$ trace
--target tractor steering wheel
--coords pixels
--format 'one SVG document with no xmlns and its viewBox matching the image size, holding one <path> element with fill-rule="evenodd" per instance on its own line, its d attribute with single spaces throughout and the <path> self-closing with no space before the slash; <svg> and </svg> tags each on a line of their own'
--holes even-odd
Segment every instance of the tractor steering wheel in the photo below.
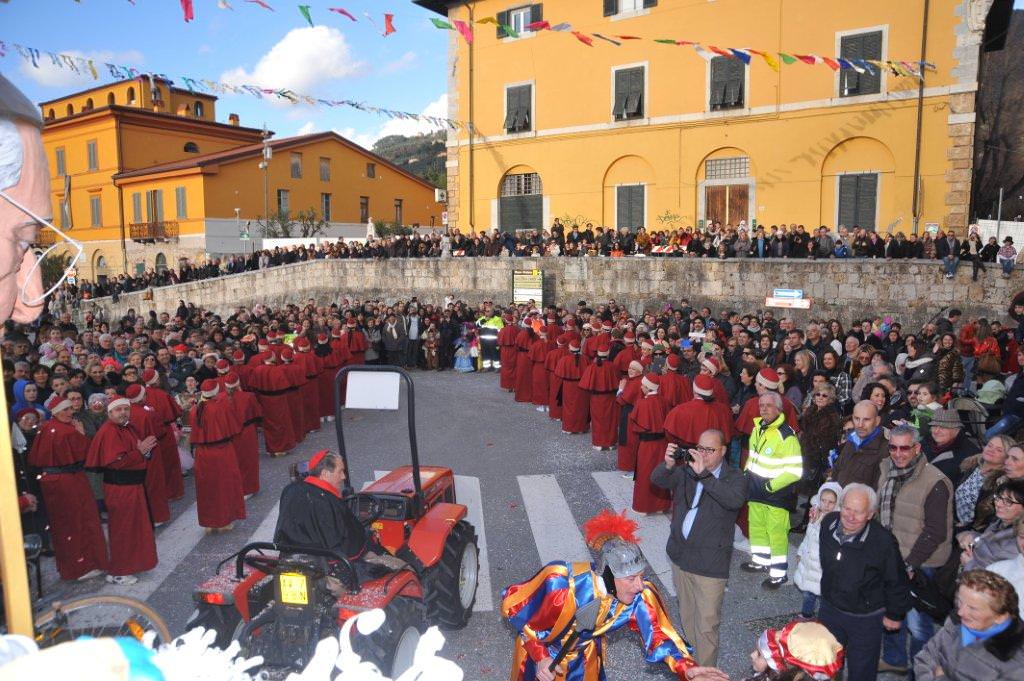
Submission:
<svg viewBox="0 0 1024 681">
<path fill-rule="evenodd" d="M 353 513 L 365 527 L 369 527 L 383 515 L 386 509 L 383 501 L 377 497 L 367 494 L 358 493 L 351 496 L 346 499 Z M 361 503 L 367 503 L 369 508 L 365 511 L 360 510 Z"/>
</svg>

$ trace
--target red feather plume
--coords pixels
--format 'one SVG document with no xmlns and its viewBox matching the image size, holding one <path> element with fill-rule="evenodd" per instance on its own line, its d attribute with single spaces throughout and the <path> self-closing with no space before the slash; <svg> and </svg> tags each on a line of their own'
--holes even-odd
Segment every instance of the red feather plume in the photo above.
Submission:
<svg viewBox="0 0 1024 681">
<path fill-rule="evenodd" d="M 606 509 L 584 523 L 583 527 L 587 544 L 594 550 L 599 550 L 609 539 L 617 538 L 628 543 L 639 544 L 639 539 L 635 533 L 638 528 L 638 524 L 626 516 L 625 509 L 619 514 Z"/>
</svg>

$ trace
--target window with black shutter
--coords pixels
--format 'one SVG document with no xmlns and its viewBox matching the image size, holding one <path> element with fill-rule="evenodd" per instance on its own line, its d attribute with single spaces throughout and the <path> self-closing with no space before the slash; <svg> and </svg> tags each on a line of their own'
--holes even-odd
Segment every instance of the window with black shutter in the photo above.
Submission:
<svg viewBox="0 0 1024 681">
<path fill-rule="evenodd" d="M 625 185 L 616 187 L 616 229 L 624 228 L 635 232 L 639 227 L 644 226 L 645 185 Z"/>
<path fill-rule="evenodd" d="M 850 227 L 857 226 L 868 229 L 876 229 L 875 219 L 877 203 L 878 175 L 874 173 L 840 175 L 839 181 L 839 196 L 838 223 Z"/>
<path fill-rule="evenodd" d="M 497 13 L 496 17 L 498 24 L 496 31 L 498 39 L 513 37 L 502 27 L 509 26 L 518 35 L 529 31 L 527 26 L 532 23 L 543 21 L 542 3 L 535 4 L 519 6 Z"/>
<path fill-rule="evenodd" d="M 506 88 L 506 115 L 503 128 L 509 133 L 528 131 L 532 129 L 532 85 L 527 85 Z"/>
<path fill-rule="evenodd" d="M 745 65 L 742 60 L 721 56 L 712 58 L 710 64 L 709 103 L 710 110 L 717 110 L 737 108 L 743 108 L 745 99 L 744 95 Z"/>
<path fill-rule="evenodd" d="M 845 97 L 880 93 L 881 73 L 878 67 L 871 65 L 870 69 L 858 60 L 880 60 L 882 56 L 882 41 L 883 35 L 881 31 L 874 31 L 865 33 L 843 36 L 840 42 L 840 58 L 853 61 L 864 73 L 860 73 L 854 69 L 843 69 L 840 73 L 840 96 Z"/>
<path fill-rule="evenodd" d="M 623 120 L 643 118 L 644 114 L 644 67 L 615 70 L 615 82 L 613 102 L 613 116 L 615 120 Z"/>
<path fill-rule="evenodd" d="M 613 16 L 620 13 L 632 12 L 657 6 L 657 0 L 602 0 L 603 16 Z"/>
</svg>

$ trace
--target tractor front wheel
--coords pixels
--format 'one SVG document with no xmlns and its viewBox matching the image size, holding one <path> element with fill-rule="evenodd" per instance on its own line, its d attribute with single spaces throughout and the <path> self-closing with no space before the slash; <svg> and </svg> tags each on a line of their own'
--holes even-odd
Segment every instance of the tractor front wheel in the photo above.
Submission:
<svg viewBox="0 0 1024 681">
<path fill-rule="evenodd" d="M 464 520 L 454 526 L 445 543 L 443 553 L 439 561 L 427 571 L 423 578 L 424 598 L 426 604 L 428 621 L 448 629 L 460 629 L 466 626 L 472 613 L 477 591 L 479 566 L 478 539 L 473 526 Z"/>
<path fill-rule="evenodd" d="M 424 611 L 423 604 L 417 600 L 405 597 L 397 597 L 384 608 L 385 620 L 379 629 L 368 636 L 363 636 L 357 633 L 353 633 L 353 650 L 364 660 L 373 662 L 383 674 L 390 678 L 396 679 L 413 665 L 415 651 L 421 634 L 425 630 Z"/>
</svg>

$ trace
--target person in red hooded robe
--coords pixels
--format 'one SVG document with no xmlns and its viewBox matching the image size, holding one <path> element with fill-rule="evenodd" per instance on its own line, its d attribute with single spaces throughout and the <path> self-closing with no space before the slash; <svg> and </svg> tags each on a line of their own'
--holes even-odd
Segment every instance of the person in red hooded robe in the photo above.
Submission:
<svg viewBox="0 0 1024 681">
<path fill-rule="evenodd" d="M 349 358 L 345 365 L 361 365 L 365 364 L 365 354 L 368 347 L 368 342 L 365 334 L 362 330 L 358 328 L 357 321 L 353 316 L 346 320 L 345 329 L 342 335 L 342 339 L 346 348 L 349 353 Z"/>
<path fill-rule="evenodd" d="M 321 419 L 319 376 L 323 371 L 322 361 L 312 352 L 312 348 L 308 338 L 301 336 L 294 341 L 295 352 L 294 360 L 297 365 L 303 367 L 307 381 L 299 390 L 299 398 L 304 403 L 305 427 L 307 432 L 313 432 L 320 429 Z"/>
<path fill-rule="evenodd" d="M 170 511 L 165 484 L 165 470 L 162 460 L 159 456 L 159 437 L 158 418 L 156 412 L 151 408 L 147 408 L 144 402 L 145 390 L 141 384 L 129 384 L 125 390 L 125 396 L 131 404 L 131 422 L 144 439 L 152 435 L 157 440 L 158 446 L 153 452 L 153 457 L 147 466 L 145 483 L 146 497 L 154 527 L 158 527 L 170 520 Z"/>
<path fill-rule="evenodd" d="M 260 490 L 258 426 L 262 423 L 263 413 L 255 394 L 242 390 L 238 376 L 230 371 L 222 382 L 224 393 L 232 404 L 237 419 L 242 428 L 232 440 L 242 481 L 243 496 L 247 499 Z"/>
<path fill-rule="evenodd" d="M 104 501 L 107 509 L 110 557 L 107 582 L 120 585 L 129 585 L 138 582 L 135 573 L 151 570 L 158 562 L 153 527 L 145 492 L 146 468 L 158 445 L 155 436 L 143 437 L 131 422 L 131 405 L 127 398 L 115 398 L 107 404 L 108 420 L 102 424 L 91 441 L 85 467 L 102 472 Z"/>
<path fill-rule="evenodd" d="M 529 355 L 532 344 L 536 341 L 537 337 L 532 327 L 527 325 L 519 330 L 516 339 L 517 358 L 515 362 L 515 402 L 532 402 L 532 370 L 533 364 Z"/>
<path fill-rule="evenodd" d="M 757 395 L 748 399 L 741 409 L 735 420 L 736 431 L 745 436 L 749 436 L 753 430 L 753 419 L 760 416 L 758 402 L 760 396 L 769 391 L 779 392 L 781 381 L 777 372 L 768 366 L 760 369 L 755 379 L 755 388 Z M 796 409 L 790 400 L 783 397 L 783 410 L 786 422 L 795 432 L 799 433 L 799 417 Z M 746 464 L 744 455 L 741 465 Z"/>
<path fill-rule="evenodd" d="M 561 380 L 555 373 L 558 362 L 569 353 L 567 346 L 569 338 L 568 334 L 561 334 L 556 339 L 554 349 L 548 351 L 544 364 L 548 382 L 547 405 L 548 417 L 554 420 L 560 420 L 562 415 L 561 390 Z"/>
<path fill-rule="evenodd" d="M 184 497 L 184 483 L 177 443 L 177 424 L 183 412 L 177 401 L 159 387 L 159 374 L 151 368 L 143 371 L 142 378 L 145 388 L 143 401 L 145 406 L 152 409 L 158 440 L 158 456 L 153 460 L 159 460 L 164 471 L 166 493 L 169 500 L 173 501 Z"/>
<path fill-rule="evenodd" d="M 497 342 L 500 354 L 501 365 L 499 375 L 501 389 L 511 392 L 515 390 L 516 384 L 515 380 L 517 363 L 519 354 L 516 345 L 519 328 L 515 321 L 515 317 L 507 313 L 504 317 L 504 326 L 499 332 Z"/>
<path fill-rule="evenodd" d="M 562 432 L 575 434 L 586 432 L 590 421 L 589 408 L 589 394 L 580 389 L 579 381 L 584 371 L 589 364 L 588 360 L 581 356 L 581 339 L 574 334 L 569 342 L 569 354 L 558 361 L 555 374 L 561 381 L 560 391 L 562 410 Z"/>
<path fill-rule="evenodd" d="M 331 337 L 330 346 L 338 365 L 335 371 L 335 374 L 331 376 L 331 404 L 333 409 L 333 380 L 336 373 L 346 366 L 353 363 L 353 356 L 349 347 L 349 340 L 343 332 L 340 326 L 331 329 Z M 340 394 L 341 404 L 344 404 L 346 392 L 346 385 L 342 384 Z M 333 421 L 333 412 L 328 420 Z"/>
<path fill-rule="evenodd" d="M 703 357 L 700 361 L 700 373 L 709 376 L 714 380 L 713 395 L 715 401 L 728 405 L 730 404 L 728 392 L 720 376 L 722 365 L 721 361 L 715 357 Z"/>
<path fill-rule="evenodd" d="M 329 423 L 334 421 L 334 378 L 343 365 L 345 357 L 331 346 L 328 334 L 320 333 L 317 337 L 317 341 L 313 352 L 320 360 L 322 369 L 317 379 L 319 406 L 319 413 L 322 420 Z M 347 349 L 339 345 L 346 353 Z"/>
<path fill-rule="evenodd" d="M 651 473 L 664 459 L 666 448 L 666 435 L 665 430 L 666 408 L 658 393 L 661 378 L 658 374 L 648 373 L 640 381 L 642 396 L 636 403 L 629 417 L 629 427 L 636 434 L 638 441 L 632 508 L 639 514 L 660 513 L 670 510 L 671 496 L 668 491 L 655 486 L 650 481 Z"/>
<path fill-rule="evenodd" d="M 269 351 L 264 353 L 262 365 L 252 368 L 250 381 L 264 416 L 263 423 L 263 431 L 266 450 L 271 457 L 283 456 L 297 445 L 297 440 L 292 429 L 291 413 L 288 403 L 291 389 L 289 379 L 283 367 L 279 366 L 275 355 Z"/>
<path fill-rule="evenodd" d="M 545 365 L 549 348 L 547 336 L 547 327 L 541 327 L 538 339 L 534 341 L 530 348 L 529 357 L 531 365 L 531 390 L 532 402 L 536 407 L 537 412 L 545 412 L 548 408 L 548 375 Z"/>
<path fill-rule="evenodd" d="M 231 356 L 232 362 L 231 371 L 235 373 L 239 378 L 243 389 L 248 389 L 248 376 L 252 366 L 247 363 L 245 353 L 242 349 L 237 349 L 232 352 Z"/>
<path fill-rule="evenodd" d="M 270 351 L 269 341 L 265 338 L 260 338 L 257 342 L 257 352 L 250 357 L 246 363 L 249 367 L 254 368 L 260 366 Z"/>
<path fill-rule="evenodd" d="M 665 419 L 665 432 L 669 442 L 689 448 L 695 447 L 701 434 L 708 429 L 716 429 L 725 434 L 727 442 L 733 435 L 733 424 L 731 408 L 714 399 L 714 386 L 716 382 L 713 378 L 705 374 L 700 374 L 694 379 L 693 386 L 694 398 L 671 409 Z"/>
<path fill-rule="evenodd" d="M 287 402 L 292 422 L 292 430 L 299 444 L 303 442 L 307 433 L 306 406 L 300 397 L 303 388 L 308 382 L 305 369 L 294 361 L 294 351 L 289 346 L 279 346 L 277 353 L 282 362 L 281 369 L 288 378 L 290 389 L 289 398 Z"/>
<path fill-rule="evenodd" d="M 619 383 L 618 371 L 608 357 L 611 349 L 610 336 L 605 333 L 590 342 L 595 348 L 595 359 L 584 371 L 579 382 L 580 389 L 588 393 L 591 424 L 591 436 L 593 449 L 601 451 L 609 451 L 617 444 L 619 408 L 616 399 Z"/>
<path fill-rule="evenodd" d="M 636 435 L 629 427 L 629 417 L 637 401 L 642 397 L 641 384 L 643 373 L 643 365 L 638 361 L 634 360 L 628 365 L 626 377 L 620 379 L 616 400 L 619 407 L 619 417 L 617 435 L 617 469 L 624 472 L 623 477 L 632 478 L 636 467 L 636 461 L 638 442 Z"/>
<path fill-rule="evenodd" d="M 693 399 L 692 383 L 689 378 L 681 373 L 681 366 L 678 355 L 669 352 L 664 366 L 661 386 L 659 393 L 666 404 L 667 409 L 671 409 L 678 405 Z"/>
<path fill-rule="evenodd" d="M 623 347 L 616 353 L 614 361 L 615 366 L 619 373 L 620 379 L 627 376 L 629 364 L 633 361 L 638 361 L 640 358 L 640 352 L 637 346 L 635 333 L 627 330 L 622 339 Z"/>
<path fill-rule="evenodd" d="M 226 531 L 232 529 L 235 520 L 245 519 L 246 515 L 241 477 L 238 466 L 238 460 L 232 442 L 241 429 L 230 400 L 219 395 L 219 384 L 214 379 L 208 379 L 201 384 L 200 400 L 190 412 L 191 440 L 195 454 L 195 473 L 196 499 L 199 524 L 209 530 Z"/>
<path fill-rule="evenodd" d="M 57 569 L 62 580 L 88 579 L 99 576 L 107 568 L 108 560 L 106 543 L 95 500 L 83 467 L 89 448 L 89 441 L 81 424 L 72 420 L 73 413 L 71 400 L 54 393 L 45 405 L 53 417 L 41 425 L 29 451 L 27 463 L 39 471 L 39 484 L 46 509 Z"/>
</svg>

